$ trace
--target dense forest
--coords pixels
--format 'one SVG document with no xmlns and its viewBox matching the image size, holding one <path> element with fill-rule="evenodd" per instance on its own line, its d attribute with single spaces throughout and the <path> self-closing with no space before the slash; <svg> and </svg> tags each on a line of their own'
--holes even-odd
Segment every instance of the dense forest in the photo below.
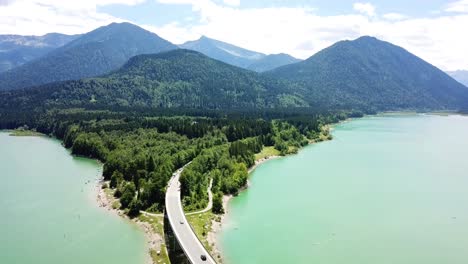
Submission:
<svg viewBox="0 0 468 264">
<path fill-rule="evenodd" d="M 310 106 L 296 94 L 296 89 L 288 86 L 285 82 L 261 76 L 257 73 L 235 67 L 209 58 L 198 52 L 186 50 L 176 50 L 158 54 L 135 56 L 119 70 L 103 77 L 55 83 L 29 89 L 0 92 L 0 105 L 6 108 L 30 108 L 73 107 L 94 106 L 172 108 L 212 109 L 223 109 L 246 108 L 255 109 L 279 107 L 305 107 Z"/>
<path fill-rule="evenodd" d="M 73 154 L 98 159 L 104 163 L 103 177 L 110 182 L 109 187 L 115 189 L 114 195 L 120 199 L 121 206 L 131 215 L 136 215 L 141 210 L 160 212 L 164 209 L 164 201 L 166 185 L 174 171 L 190 162 L 181 176 L 183 203 L 187 211 L 205 207 L 208 201 L 207 190 L 210 181 L 214 180 L 212 188 L 216 205 L 212 211 L 219 213 L 223 211 L 220 201 L 223 194 L 236 194 L 246 183 L 248 174 L 246 170 L 254 164 L 254 154 L 262 151 L 264 146 L 273 146 L 284 155 L 295 152 L 299 147 L 328 136 L 323 126 L 353 116 L 362 116 L 361 112 L 305 112 L 284 110 L 251 112 L 234 111 L 228 112 L 209 111 L 202 115 L 196 111 L 179 109 L 172 112 L 149 111 L 118 111 L 90 109 L 57 109 L 39 112 L 0 110 L 0 129 L 14 129 L 18 128 L 34 130 L 61 139 L 65 147 L 70 148 Z"/>
</svg>

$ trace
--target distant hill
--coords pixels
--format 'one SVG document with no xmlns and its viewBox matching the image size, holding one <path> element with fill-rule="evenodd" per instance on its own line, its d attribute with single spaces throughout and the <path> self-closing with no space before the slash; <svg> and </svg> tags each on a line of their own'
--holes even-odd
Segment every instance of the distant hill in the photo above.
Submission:
<svg viewBox="0 0 468 264">
<path fill-rule="evenodd" d="M 176 107 L 210 109 L 219 109 L 240 108 L 244 109 L 257 108 L 308 106 L 306 102 L 289 90 L 287 85 L 280 81 L 261 76 L 257 73 L 239 68 L 213 59 L 194 51 L 180 49 L 157 54 L 136 56 L 129 60 L 121 69 L 103 77 L 49 84 L 30 89 L 11 91 L 0 93 L 0 107 L 12 109 L 17 108 L 34 108 L 39 106 L 54 107 L 73 107 L 91 105 L 140 107 L 167 108 Z"/>
<path fill-rule="evenodd" d="M 463 84 L 468 87 L 468 71 L 466 70 L 459 70 L 457 71 L 447 72 L 450 76 L 459 82 Z"/>
<path fill-rule="evenodd" d="M 284 54 L 267 55 L 257 52 L 238 47 L 231 44 L 220 41 L 203 36 L 200 39 L 187 42 L 179 46 L 184 49 L 194 50 L 204 54 L 210 57 L 241 68 L 253 70 L 259 72 L 270 70 L 281 66 L 300 61 L 290 55 Z"/>
<path fill-rule="evenodd" d="M 248 66 L 247 69 L 249 69 L 258 72 L 263 72 L 275 69 L 276 68 L 286 65 L 296 63 L 302 61 L 298 59 L 291 56 L 287 54 L 282 53 L 280 54 L 276 54 L 268 55 L 256 61 Z"/>
<path fill-rule="evenodd" d="M 31 36 L 9 35 L 0 35 L 0 73 L 22 65 L 27 62 L 31 61 L 40 57 L 59 47 L 63 46 L 73 40 L 79 37 L 79 35 L 67 35 L 55 33 L 51 33 L 43 36 Z"/>
<path fill-rule="evenodd" d="M 307 92 L 302 96 L 312 105 L 321 105 L 333 108 L 345 108 L 370 107 L 381 110 L 416 109 L 456 109 L 468 103 L 468 90 L 445 73 L 400 47 L 371 37 L 362 37 L 353 41 L 341 41 L 319 52 L 305 61 L 281 67 L 267 73 L 268 76 L 282 78 L 290 81 L 303 88 Z"/>
<path fill-rule="evenodd" d="M 176 46 L 154 34 L 139 27 L 128 23 L 112 24 L 102 27 L 83 35 L 62 47 L 55 50 L 47 55 L 6 72 L 0 74 L 0 90 L 16 89 L 59 81 L 72 80 L 101 75 L 117 69 L 135 55 L 155 53 L 178 48 Z"/>
</svg>

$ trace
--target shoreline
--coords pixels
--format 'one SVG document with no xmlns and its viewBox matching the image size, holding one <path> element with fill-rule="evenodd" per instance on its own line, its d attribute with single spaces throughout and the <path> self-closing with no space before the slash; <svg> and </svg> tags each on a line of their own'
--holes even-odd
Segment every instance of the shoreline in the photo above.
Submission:
<svg viewBox="0 0 468 264">
<path fill-rule="evenodd" d="M 111 189 L 102 187 L 106 184 L 108 187 L 109 182 L 104 181 L 102 175 L 95 187 L 96 189 L 96 196 L 97 206 L 116 216 L 120 217 L 131 223 L 136 225 L 144 234 L 145 238 L 145 244 L 146 252 L 145 263 L 150 264 L 156 264 L 156 261 L 153 260 L 153 254 L 155 253 L 159 255 L 163 252 L 167 252 L 162 247 L 164 244 L 164 239 L 162 235 L 156 232 L 150 223 L 145 221 L 141 221 L 138 217 L 132 219 L 127 216 L 122 210 L 118 208 L 114 208 L 114 204 L 117 200 L 110 194 L 105 191 Z"/>
<path fill-rule="evenodd" d="M 153 260 L 153 254 L 156 253 L 166 252 L 168 250 L 162 248 L 164 244 L 164 239 L 162 235 L 154 231 L 150 223 L 145 221 L 141 221 L 138 217 L 131 219 L 125 214 L 123 210 L 116 208 L 114 203 L 119 201 L 106 191 L 110 190 L 108 181 L 104 181 L 101 168 L 100 172 L 101 176 L 95 186 L 97 206 L 114 215 L 122 218 L 137 226 L 143 232 L 145 237 L 146 257 L 145 263 L 150 264 L 154 264 L 161 263 Z M 223 204 L 224 213 L 216 218 L 212 220 L 210 233 L 209 231 L 207 235 L 207 241 L 212 247 L 210 254 L 217 259 L 218 263 L 224 263 L 224 255 L 218 239 L 227 221 L 228 207 L 229 202 L 236 196 L 232 195 L 224 195 L 222 200 Z M 248 169 L 249 177 L 259 166 L 268 161 L 284 157 L 275 155 L 273 156 L 269 156 L 256 160 L 254 165 Z M 246 191 L 250 185 L 250 181 L 247 179 L 247 184 L 239 191 L 241 192 Z M 152 216 L 162 219 L 164 217 L 158 216 Z M 106 184 L 108 188 L 103 188 Z"/>
<path fill-rule="evenodd" d="M 132 223 L 137 225 L 140 230 L 144 232 L 146 248 L 147 250 L 145 263 L 150 264 L 162 263 L 161 260 L 156 261 L 153 257 L 155 253 L 161 257 L 163 252 L 167 252 L 164 242 L 164 234 L 160 234 L 152 227 L 152 223 L 146 221 L 140 221 L 139 217 L 132 219 L 127 216 L 124 211 L 114 206 L 114 203 L 119 201 L 111 194 L 106 192 L 106 190 L 111 190 L 109 187 L 109 181 L 104 181 L 101 168 L 100 172 L 101 174 L 96 184 L 96 197 L 97 205 L 103 209 Z M 231 195 L 224 195 L 222 201 L 224 212 L 223 214 L 212 220 L 211 229 L 208 233 L 206 238 L 208 243 L 212 248 L 209 253 L 216 259 L 219 264 L 224 263 L 224 254 L 220 243 L 219 238 L 223 228 L 227 223 L 228 207 L 230 200 L 237 196 Z M 273 155 L 264 157 L 256 160 L 254 165 L 248 169 L 248 178 L 259 166 L 268 161 L 285 157 L 297 154 L 297 152 L 283 156 Z M 309 144 L 298 149 L 298 151 L 302 150 L 305 147 L 322 142 L 332 140 L 333 138 L 324 137 L 317 141 L 309 141 Z M 326 125 L 326 131 L 331 134 L 335 125 L 352 120 L 350 117 L 337 123 Z M 247 184 L 239 190 L 239 193 L 247 190 L 250 185 L 250 180 L 247 178 Z M 156 218 L 162 218 L 162 216 L 150 215 L 154 219 L 150 219 L 151 222 Z M 149 216 L 146 214 L 140 214 L 145 217 Z M 106 184 L 108 188 L 102 188 Z"/>
</svg>

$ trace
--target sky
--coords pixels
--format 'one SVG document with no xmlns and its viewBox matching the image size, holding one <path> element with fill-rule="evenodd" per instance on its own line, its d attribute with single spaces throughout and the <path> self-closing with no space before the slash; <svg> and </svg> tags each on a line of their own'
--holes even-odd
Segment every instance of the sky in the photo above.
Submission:
<svg viewBox="0 0 468 264">
<path fill-rule="evenodd" d="M 399 45 L 443 70 L 468 70 L 468 0 L 372 0 L 366 1 L 350 0 L 217 0 L 33 0 L 0 0 L 0 34 L 41 35 L 52 32 L 71 34 L 84 33 L 113 22 L 131 22 L 151 31 L 168 40 L 177 44 L 196 39 L 203 35 L 249 49 L 269 54 L 287 53 L 299 58 L 305 59 L 340 40 L 351 40 L 364 35 L 369 35 Z"/>
</svg>

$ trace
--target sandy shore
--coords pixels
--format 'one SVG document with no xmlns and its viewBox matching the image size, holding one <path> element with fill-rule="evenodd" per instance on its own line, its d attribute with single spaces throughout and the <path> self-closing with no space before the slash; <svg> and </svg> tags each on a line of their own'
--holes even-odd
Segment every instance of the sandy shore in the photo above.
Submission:
<svg viewBox="0 0 468 264">
<path fill-rule="evenodd" d="M 249 168 L 248 172 L 249 174 L 253 172 L 257 167 L 265 162 L 273 159 L 279 158 L 282 156 L 271 156 L 267 157 L 260 159 L 254 162 L 256 163 L 250 168 Z"/>
<path fill-rule="evenodd" d="M 218 260 L 218 263 L 224 263 L 222 251 L 221 246 L 219 242 L 219 236 L 222 231 L 223 226 L 225 226 L 227 219 L 228 211 L 228 207 L 229 201 L 235 196 L 231 195 L 223 195 L 223 202 L 224 214 L 217 219 L 212 221 L 212 225 L 211 230 L 208 234 L 207 239 L 209 244 L 212 245 L 212 252 L 210 252 L 214 258 Z M 263 158 L 256 161 L 254 165 L 250 169 L 249 167 L 248 173 L 250 174 L 260 165 L 269 160 L 278 158 L 281 156 L 272 156 Z M 247 185 L 241 190 L 242 191 L 246 190 L 250 184 L 248 180 Z"/>
<path fill-rule="evenodd" d="M 161 235 L 155 232 L 150 223 L 140 221 L 138 218 L 130 219 L 122 210 L 113 208 L 113 204 L 116 200 L 113 196 L 108 193 L 106 193 L 106 189 L 102 188 L 105 183 L 108 187 L 109 182 L 105 182 L 101 179 L 96 186 L 97 192 L 97 200 L 98 206 L 116 215 L 134 223 L 144 232 L 146 240 L 147 246 L 147 259 L 146 263 L 151 264 L 156 264 L 153 260 L 150 253 L 151 251 L 160 252 L 162 251 L 161 248 L 163 241 L 163 239 Z"/>
<path fill-rule="evenodd" d="M 228 209 L 227 211 L 229 201 L 234 197 L 231 195 L 226 195 L 224 196 L 223 197 L 223 202 L 224 214 L 219 217 L 218 219 L 214 220 L 212 220 L 211 230 L 208 234 L 207 236 L 207 240 L 210 245 L 212 245 L 211 255 L 216 259 L 218 263 L 223 263 L 223 256 L 220 243 L 219 244 L 219 239 L 218 239 L 223 227 L 226 223 L 227 218 L 226 217 L 228 213 Z"/>
</svg>

